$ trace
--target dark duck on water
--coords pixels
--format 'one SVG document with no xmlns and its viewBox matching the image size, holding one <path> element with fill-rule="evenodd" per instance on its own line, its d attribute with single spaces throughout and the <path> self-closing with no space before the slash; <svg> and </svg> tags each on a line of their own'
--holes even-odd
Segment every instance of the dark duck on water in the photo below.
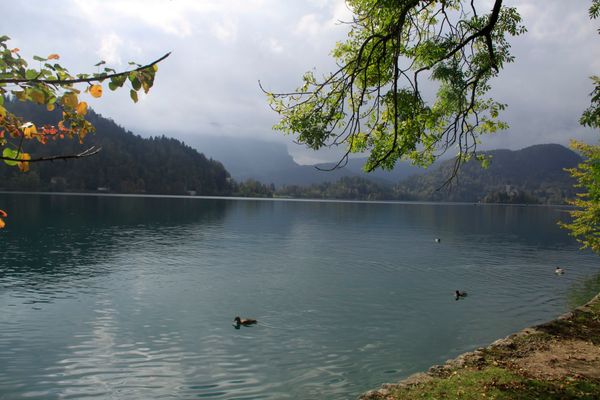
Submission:
<svg viewBox="0 0 600 400">
<path fill-rule="evenodd" d="M 467 296 L 467 292 L 462 291 L 458 290 L 456 290 L 455 293 L 455 300 L 460 300 L 458 299 L 465 298 Z"/>
<path fill-rule="evenodd" d="M 244 326 L 248 326 L 253 325 L 257 323 L 257 320 L 253 319 L 242 319 L 238 316 L 236 316 L 233 321 L 235 322 L 235 327 L 238 328 L 242 325 Z"/>
</svg>

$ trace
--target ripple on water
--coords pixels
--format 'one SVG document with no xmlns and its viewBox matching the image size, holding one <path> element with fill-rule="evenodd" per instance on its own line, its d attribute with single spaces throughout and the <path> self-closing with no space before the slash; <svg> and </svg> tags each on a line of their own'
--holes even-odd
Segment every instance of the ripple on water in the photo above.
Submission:
<svg viewBox="0 0 600 400">
<path fill-rule="evenodd" d="M 393 381 L 527 325 L 562 313 L 568 287 L 597 269 L 597 259 L 578 252 L 556 233 L 555 215 L 537 210 L 470 207 L 254 202 L 185 202 L 181 199 L 127 200 L 93 199 L 86 222 L 53 211 L 42 214 L 58 218 L 40 221 L 21 231 L 7 231 L 0 280 L 0 398 L 112 398 L 139 399 L 164 398 L 261 399 L 347 399 L 387 381 Z M 258 326 L 234 330 L 230 320 L 237 314 L 259 318 Z M 455 289 L 467 290 L 470 297 L 457 303 L 452 296 Z M 556 277 L 552 272 L 555 265 L 569 266 L 566 276 Z M 442 237 L 441 243 L 433 243 L 433 237 Z"/>
</svg>

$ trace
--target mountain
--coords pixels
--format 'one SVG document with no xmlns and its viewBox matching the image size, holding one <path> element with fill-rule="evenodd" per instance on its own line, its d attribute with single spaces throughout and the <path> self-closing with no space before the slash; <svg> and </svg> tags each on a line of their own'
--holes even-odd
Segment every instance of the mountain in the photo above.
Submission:
<svg viewBox="0 0 600 400">
<path fill-rule="evenodd" d="M 399 162 L 394 172 L 377 171 L 368 175 L 361 171 L 365 159 L 350 159 L 346 167 L 332 171 L 321 171 L 312 166 L 298 165 L 288 153 L 284 144 L 249 139 L 218 137 L 196 137 L 191 140 L 193 146 L 214 158 L 223 160 L 224 165 L 178 140 L 165 137 L 143 138 L 124 129 L 111 120 L 90 111 L 88 118 L 96 127 L 97 133 L 88 135 L 82 145 L 76 140 L 58 140 L 42 145 L 34 141 L 27 141 L 25 151 L 37 155 L 75 154 L 91 146 L 101 147 L 103 151 L 92 157 L 54 162 L 32 163 L 30 173 L 21 173 L 17 168 L 6 166 L 0 169 L 0 189 L 18 190 L 87 191 L 98 190 L 125 193 L 181 194 L 263 196 L 277 195 L 295 197 L 359 199 L 524 203 L 561 203 L 575 195 L 574 182 L 564 169 L 573 167 L 581 162 L 581 157 L 569 149 L 556 144 L 536 145 L 518 151 L 498 150 L 481 153 L 491 158 L 490 168 L 482 169 L 479 162 L 473 160 L 463 165 L 457 177 L 449 186 L 443 187 L 453 168 L 453 160 L 441 161 L 424 171 Z M 60 118 L 57 112 L 49 113 L 43 108 L 31 104 L 6 100 L 6 107 L 38 125 L 55 122 Z M 236 180 L 245 182 L 237 183 L 232 179 L 228 169 Z M 329 165 L 319 164 L 323 169 Z"/>
<path fill-rule="evenodd" d="M 332 164 L 298 165 L 288 152 L 285 144 L 254 139 L 232 137 L 203 135 L 186 138 L 187 142 L 196 149 L 213 158 L 221 161 L 236 181 L 243 181 L 253 179 L 280 187 L 286 185 L 295 185 L 304 186 L 338 181 L 341 177 L 362 177 L 382 183 L 394 183 L 414 174 L 423 173 L 424 170 L 406 163 L 399 163 L 393 171 L 384 171 L 378 170 L 367 174 L 361 169 L 367 159 L 363 158 L 349 159 L 347 165 L 341 168 L 330 171 L 325 170 L 336 165 Z"/>
<path fill-rule="evenodd" d="M 436 168 L 422 175 L 409 178 L 399 183 L 395 189 L 407 198 L 418 200 L 441 201 L 531 203 L 563 203 L 566 198 L 571 198 L 575 196 L 574 181 L 564 169 L 577 166 L 582 160 L 579 155 L 563 146 L 555 144 L 542 144 L 515 151 L 505 150 L 495 150 L 481 153 L 491 157 L 491 165 L 484 170 L 476 160 L 471 160 L 462 166 L 456 179 L 450 186 L 441 188 L 449 177 L 453 167 L 453 160 L 448 160 L 443 162 Z"/>
<path fill-rule="evenodd" d="M 27 173 L 22 173 L 15 167 L 0 167 L 0 188 L 14 190 L 94 191 L 98 190 L 125 193 L 180 194 L 193 193 L 207 195 L 226 195 L 232 193 L 232 184 L 229 174 L 221 163 L 207 158 L 202 154 L 178 140 L 164 137 L 143 138 L 130 132 L 119 126 L 113 121 L 90 111 L 87 118 L 96 128 L 96 133 L 87 136 L 81 145 L 77 139 L 49 141 L 45 146 L 34 140 L 24 142 L 24 150 L 38 156 L 64 154 L 76 154 L 92 146 L 101 147 L 101 151 L 94 156 L 72 160 L 63 160 L 48 162 L 31 163 L 31 170 Z M 36 125 L 55 124 L 59 119 L 58 112 L 47 112 L 45 108 L 28 103 L 6 100 L 6 107 L 29 122 L 33 121 Z"/>
</svg>

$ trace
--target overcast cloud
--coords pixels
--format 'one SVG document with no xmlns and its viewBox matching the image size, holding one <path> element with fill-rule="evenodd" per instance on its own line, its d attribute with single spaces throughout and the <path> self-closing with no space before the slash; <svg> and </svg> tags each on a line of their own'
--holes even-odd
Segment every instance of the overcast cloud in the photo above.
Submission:
<svg viewBox="0 0 600 400">
<path fill-rule="evenodd" d="M 190 135 L 217 135 L 254 137 L 266 140 L 285 141 L 298 162 L 323 161 L 327 154 L 314 154 L 290 143 L 292 139 L 270 129 L 276 120 L 257 84 L 259 78 L 268 89 L 286 91 L 298 86 L 302 74 L 309 69 L 326 72 L 335 66 L 329 52 L 336 41 L 344 38 L 348 27 L 338 22 L 352 17 L 343 0 L 317 0 L 295 1 L 269 0 L 111 0 L 10 1 L 2 0 L 0 9 L 3 19 L 3 32 L 12 38 L 10 45 L 20 48 L 23 57 L 60 53 L 62 63 L 74 72 L 94 71 L 93 65 L 102 58 L 117 70 L 126 68 L 129 60 L 146 63 L 172 50 L 172 55 L 160 65 L 155 85 L 148 96 L 142 96 L 139 104 L 132 104 L 126 91 L 109 92 L 100 100 L 89 99 L 94 109 L 130 130 L 145 136 L 163 134 L 184 139 Z M 515 0 L 507 2 L 519 8 L 529 33 L 512 41 L 516 62 L 507 66 L 493 85 L 494 98 L 510 105 L 502 118 L 511 124 L 509 130 L 484 139 L 484 147 L 517 149 L 531 144 L 552 142 L 566 144 L 571 137 L 596 142 L 598 134 L 578 126 L 578 118 L 589 103 L 590 75 L 600 73 L 600 47 L 596 21 L 590 22 L 587 15 L 588 0 Z"/>
</svg>

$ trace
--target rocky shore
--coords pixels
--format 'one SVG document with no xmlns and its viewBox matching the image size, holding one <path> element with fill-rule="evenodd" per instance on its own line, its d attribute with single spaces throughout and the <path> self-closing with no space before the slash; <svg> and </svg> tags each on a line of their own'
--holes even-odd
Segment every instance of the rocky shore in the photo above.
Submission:
<svg viewBox="0 0 600 400">
<path fill-rule="evenodd" d="M 415 374 L 396 384 L 385 384 L 380 389 L 371 391 L 360 396 L 360 400 L 391 400 L 420 398 L 441 399 L 600 399 L 600 293 L 586 304 L 549 322 L 525 329 L 477 350 L 463 354 L 441 365 L 430 368 L 427 372 Z"/>
</svg>

